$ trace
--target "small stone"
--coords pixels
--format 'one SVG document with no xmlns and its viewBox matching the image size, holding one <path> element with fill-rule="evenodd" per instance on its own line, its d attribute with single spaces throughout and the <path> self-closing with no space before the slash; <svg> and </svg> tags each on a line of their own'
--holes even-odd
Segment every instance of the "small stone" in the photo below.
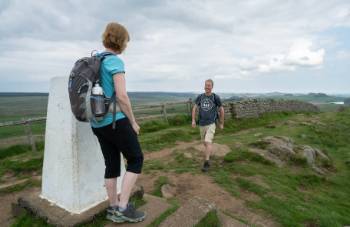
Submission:
<svg viewBox="0 0 350 227">
<path fill-rule="evenodd" d="M 193 157 L 191 153 L 185 152 L 184 154 L 185 158 L 192 159 Z"/>
<path fill-rule="evenodd" d="M 161 188 L 161 192 L 163 197 L 166 198 L 170 198 L 174 197 L 176 193 L 176 189 L 175 187 L 170 185 L 171 184 L 164 184 Z"/>
</svg>

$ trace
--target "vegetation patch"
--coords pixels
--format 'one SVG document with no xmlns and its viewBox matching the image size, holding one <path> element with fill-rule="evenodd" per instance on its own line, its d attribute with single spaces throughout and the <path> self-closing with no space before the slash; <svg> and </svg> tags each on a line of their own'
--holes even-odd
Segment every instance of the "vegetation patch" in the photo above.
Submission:
<svg viewBox="0 0 350 227">
<path fill-rule="evenodd" d="M 162 186 L 169 183 L 169 179 L 165 176 L 161 176 L 155 181 L 154 185 L 154 189 L 155 188 L 153 192 L 151 193 L 154 195 L 160 197 L 162 197 L 162 193 L 161 190 Z"/>
<path fill-rule="evenodd" d="M 275 164 L 266 159 L 260 155 L 255 153 L 251 152 L 244 148 L 240 148 L 240 149 L 235 150 L 228 153 L 224 156 L 224 160 L 226 163 L 230 163 L 240 161 L 250 161 L 257 162 L 261 163 L 265 165 L 273 165 Z"/>
<path fill-rule="evenodd" d="M 261 186 L 250 181 L 246 179 L 239 177 L 235 179 L 240 188 L 241 188 L 248 191 L 252 192 L 260 196 L 262 196 L 266 194 L 266 189 Z"/>
<path fill-rule="evenodd" d="M 217 211 L 215 210 L 211 210 L 213 211 L 208 212 L 206 216 L 197 224 L 196 223 L 195 227 L 217 227 L 221 226 L 221 224 L 217 214 Z"/>
</svg>

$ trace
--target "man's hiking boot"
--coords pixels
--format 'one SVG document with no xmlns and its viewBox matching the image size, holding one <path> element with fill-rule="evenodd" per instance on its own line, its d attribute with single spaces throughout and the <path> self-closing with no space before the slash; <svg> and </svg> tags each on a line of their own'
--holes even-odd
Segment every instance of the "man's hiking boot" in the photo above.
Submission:
<svg viewBox="0 0 350 227">
<path fill-rule="evenodd" d="M 146 216 L 146 215 L 144 212 L 136 210 L 134 206 L 133 205 L 129 203 L 124 211 L 121 211 L 119 208 L 120 218 L 123 219 L 125 221 L 134 223 L 136 222 L 140 222 L 144 220 Z"/>
<path fill-rule="evenodd" d="M 106 211 L 107 212 L 106 219 L 107 219 L 113 222 L 118 223 L 122 223 L 126 221 L 121 217 L 121 212 L 119 212 L 118 207 L 108 207 Z"/>
<path fill-rule="evenodd" d="M 208 172 L 208 171 L 210 167 L 209 161 L 205 161 L 202 168 L 202 172 Z"/>
</svg>

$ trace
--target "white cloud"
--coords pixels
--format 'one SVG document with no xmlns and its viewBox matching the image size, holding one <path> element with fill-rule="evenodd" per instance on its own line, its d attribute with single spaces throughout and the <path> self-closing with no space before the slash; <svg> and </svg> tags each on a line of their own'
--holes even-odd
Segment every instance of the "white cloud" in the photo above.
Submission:
<svg viewBox="0 0 350 227">
<path fill-rule="evenodd" d="M 168 88 L 191 90 L 201 80 L 210 77 L 228 81 L 245 79 L 273 72 L 288 72 L 306 67 L 319 68 L 324 64 L 328 44 L 320 33 L 336 27 L 350 26 L 350 2 L 345 0 L 325 1 L 280 1 L 276 0 L 232 1 L 228 0 L 220 1 L 179 1 L 161 0 L 144 1 L 110 0 L 86 2 L 82 0 L 58 1 L 13 0 L 0 2 L 0 80 L 10 80 L 7 75 L 22 75 L 28 80 L 38 80 L 47 81 L 51 76 L 66 75 L 77 58 L 88 55 L 91 50 L 102 47 L 100 41 L 102 32 L 107 22 L 118 21 L 124 24 L 130 32 L 132 38 L 128 48 L 122 56 L 126 63 L 126 68 L 131 89 L 138 90 L 161 90 L 167 81 L 172 80 Z M 152 86 L 145 85 L 152 80 Z"/>
<path fill-rule="evenodd" d="M 290 47 L 286 53 L 282 54 L 278 54 L 270 56 L 268 62 L 258 64 L 257 70 L 264 73 L 274 71 L 292 71 L 301 66 L 310 67 L 319 67 L 323 64 L 324 60 L 325 50 L 321 49 L 313 50 L 312 48 L 313 46 L 311 40 L 302 39 L 300 40 L 296 40 Z"/>
</svg>

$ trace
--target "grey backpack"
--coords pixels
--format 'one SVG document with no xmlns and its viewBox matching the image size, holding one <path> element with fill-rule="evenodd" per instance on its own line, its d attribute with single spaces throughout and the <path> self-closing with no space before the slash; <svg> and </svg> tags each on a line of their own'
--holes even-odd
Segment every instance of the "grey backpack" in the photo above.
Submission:
<svg viewBox="0 0 350 227">
<path fill-rule="evenodd" d="M 91 101 L 91 94 L 93 85 L 100 80 L 100 67 L 102 62 L 106 56 L 114 54 L 107 52 L 105 52 L 98 55 L 94 55 L 90 57 L 85 57 L 80 59 L 76 61 L 72 69 L 69 77 L 68 88 L 69 95 L 71 107 L 73 114 L 78 121 L 86 122 L 90 122 L 95 117 L 92 110 Z M 113 118 L 115 117 L 116 107 L 116 103 L 115 92 L 110 100 L 106 98 L 107 111 L 113 112 Z M 113 109 L 114 110 L 110 111 L 109 105 L 113 100 Z"/>
</svg>

